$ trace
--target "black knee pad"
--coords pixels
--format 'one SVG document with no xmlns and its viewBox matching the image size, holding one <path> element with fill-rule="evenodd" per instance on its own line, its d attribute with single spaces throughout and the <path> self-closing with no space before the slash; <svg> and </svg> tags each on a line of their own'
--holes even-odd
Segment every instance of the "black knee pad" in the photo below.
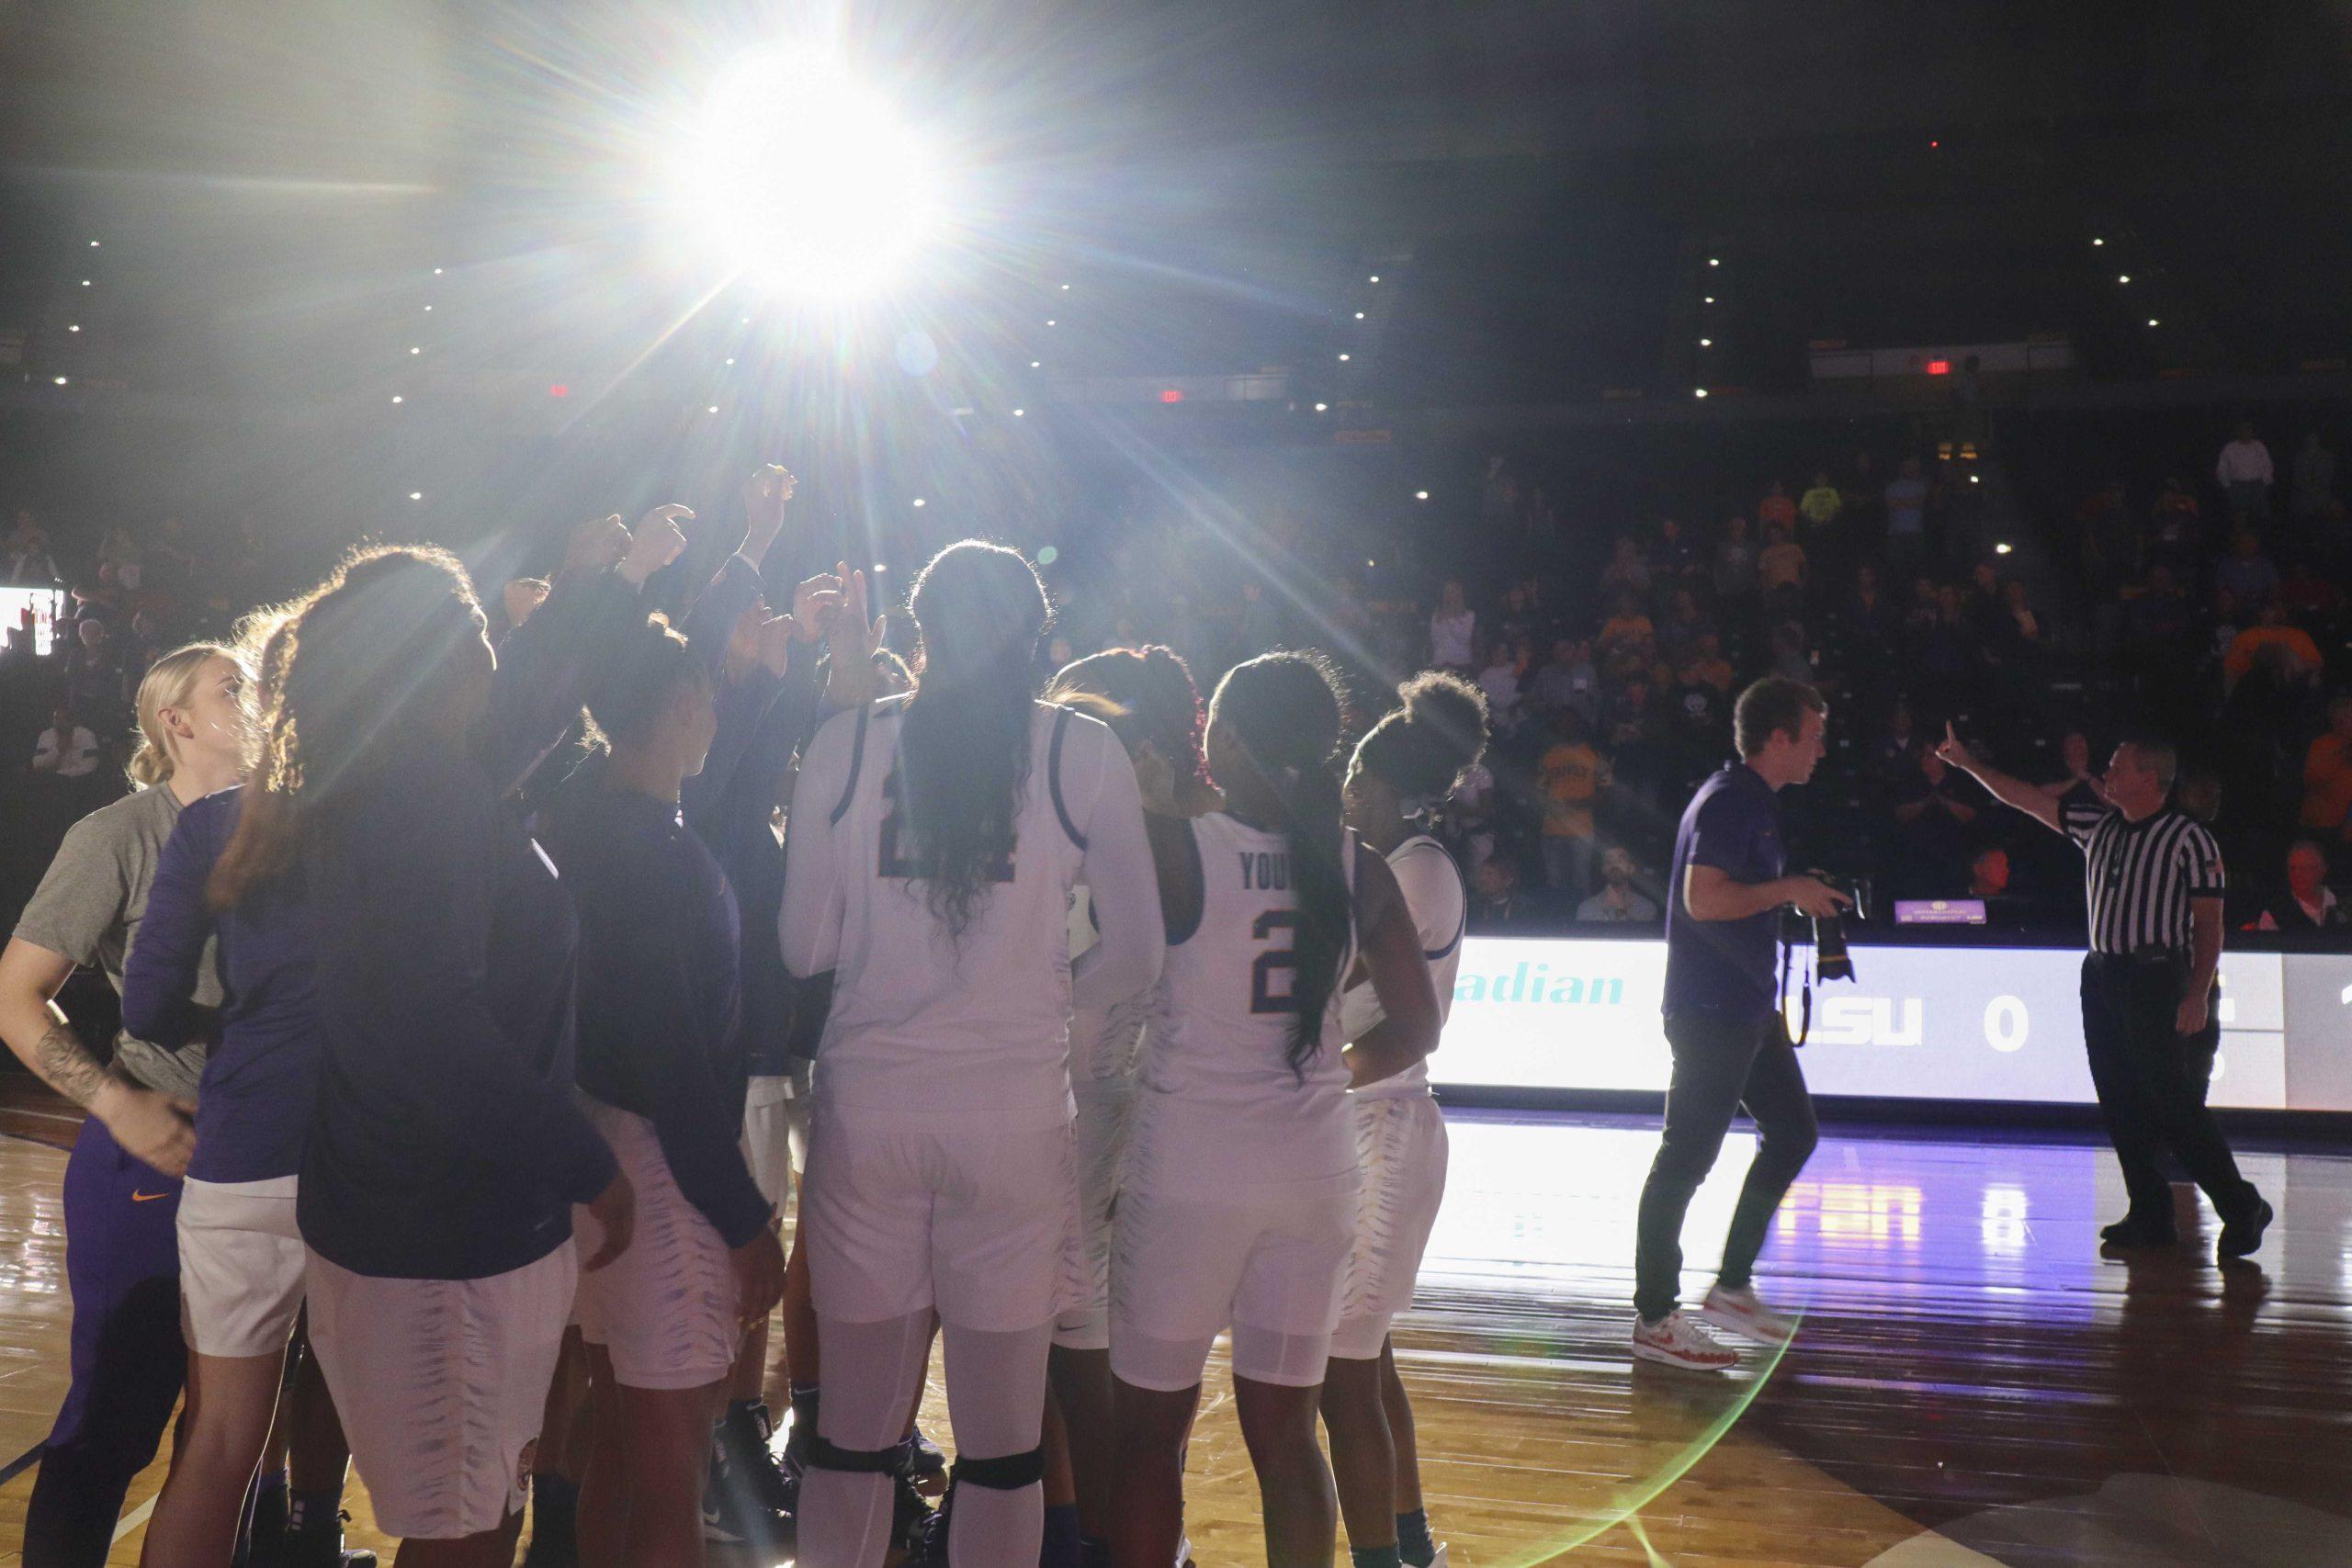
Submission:
<svg viewBox="0 0 2352 1568">
<path fill-rule="evenodd" d="M 900 1445 L 875 1450 L 856 1450 L 843 1448 L 811 1431 L 808 1439 L 806 1463 L 812 1468 L 862 1474 L 891 1474 L 896 1472 L 900 1460 Z"/>
<path fill-rule="evenodd" d="M 976 1459 L 958 1459 L 954 1467 L 954 1482 L 1001 1491 L 1015 1491 L 1042 1482 L 1045 1456 L 1043 1445 L 1012 1455 Z"/>
</svg>

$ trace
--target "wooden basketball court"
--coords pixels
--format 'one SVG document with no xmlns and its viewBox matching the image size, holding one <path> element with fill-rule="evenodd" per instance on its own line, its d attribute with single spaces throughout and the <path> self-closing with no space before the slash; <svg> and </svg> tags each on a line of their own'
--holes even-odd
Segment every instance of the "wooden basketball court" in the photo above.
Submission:
<svg viewBox="0 0 2352 1568">
<path fill-rule="evenodd" d="M 1634 1202 L 1656 1134 L 1635 1121 L 1455 1114 L 1450 1189 L 1414 1315 L 1398 1329 L 1400 1357 L 1416 1398 L 1431 1516 L 1460 1568 L 1515 1568 L 1549 1562 L 1958 1568 L 1974 1565 L 2352 1563 L 2352 1159 L 2317 1153 L 2253 1153 L 2244 1163 L 2279 1213 L 2260 1253 L 2224 1270 L 2211 1259 L 2216 1220 L 2183 1188 L 2181 1251 L 2102 1258 L 2095 1231 L 2123 1206 L 2112 1161 L 2091 1143 L 1978 1141 L 1969 1134 L 1828 1135 L 1780 1216 L 1758 1280 L 1769 1298 L 1807 1313 L 1800 1342 L 1779 1362 L 1753 1356 L 1736 1376 L 1697 1376 L 1630 1360 L 1626 1345 Z M 64 1388 L 67 1314 L 58 1185 L 74 1121 L 57 1106 L 20 1100 L 0 1126 L 0 1463 L 36 1449 Z M 1254 1491 L 1221 1362 L 1213 1371 L 1188 1480 L 1191 1534 L 1201 1568 L 1261 1563 Z M 1694 1206 L 1687 1237 L 1692 1287 L 1702 1289 L 1751 1145 L 1737 1133 Z M 13 1562 L 30 1467 L 0 1484 L 0 1562 Z M 135 1486 L 115 1561 L 133 1563 L 161 1462 Z M 381 1545 L 355 1481 L 353 1544 Z M 949 1439 L 935 1378 L 924 1426 Z"/>
</svg>

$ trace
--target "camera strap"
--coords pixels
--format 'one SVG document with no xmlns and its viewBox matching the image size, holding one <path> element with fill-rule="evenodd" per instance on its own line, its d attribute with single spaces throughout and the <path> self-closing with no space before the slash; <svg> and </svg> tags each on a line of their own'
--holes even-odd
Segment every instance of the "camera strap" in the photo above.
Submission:
<svg viewBox="0 0 2352 1568">
<path fill-rule="evenodd" d="M 1800 1021 L 1798 1031 L 1791 1039 L 1792 1046 L 1804 1047 L 1809 1036 L 1814 987 L 1817 973 L 1817 952 L 1800 984 Z M 1787 1002 L 1795 943 L 1784 938 L 1781 942 L 1781 955 L 1778 1004 L 1778 1012 L 1784 1032 L 1786 1028 Z"/>
</svg>

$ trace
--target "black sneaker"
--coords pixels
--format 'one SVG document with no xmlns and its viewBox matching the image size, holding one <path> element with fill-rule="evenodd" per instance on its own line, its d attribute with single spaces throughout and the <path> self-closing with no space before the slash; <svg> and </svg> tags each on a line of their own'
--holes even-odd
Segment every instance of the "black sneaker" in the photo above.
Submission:
<svg viewBox="0 0 2352 1568">
<path fill-rule="evenodd" d="M 2174 1246 L 2178 1240 L 2175 1225 L 2168 1220 L 2127 1213 L 2123 1219 L 2103 1227 L 2099 1234 L 2103 1245 L 2120 1247 L 2151 1247 Z"/>
<path fill-rule="evenodd" d="M 331 1523 L 306 1529 L 288 1528 L 275 1544 L 275 1549 L 265 1554 L 257 1545 L 253 1560 L 257 1568 L 266 1563 L 270 1568 L 377 1568 L 379 1555 L 371 1550 L 345 1548 L 343 1528 L 349 1518 L 348 1513 L 338 1513 Z"/>
<path fill-rule="evenodd" d="M 577 1568 L 578 1560 L 576 1540 L 560 1537 L 551 1532 L 542 1533 L 535 1529 L 521 1562 L 521 1568 Z"/>
<path fill-rule="evenodd" d="M 899 1568 L 948 1568 L 952 1494 L 935 1510 L 922 1504 L 922 1511 L 901 1538 L 906 1551 Z M 899 1480 L 901 1498 L 912 1494 L 920 1504 L 920 1494 L 913 1494 L 907 1477 Z"/>
<path fill-rule="evenodd" d="M 937 1480 L 945 1477 L 947 1461 L 943 1450 L 916 1427 L 901 1445 L 901 1468 L 907 1473 L 921 1478 Z"/>
<path fill-rule="evenodd" d="M 945 1506 L 935 1509 L 914 1484 L 911 1476 L 903 1473 L 893 1477 L 893 1538 L 910 1554 L 916 1551 L 920 1544 L 936 1536 L 939 1563 L 945 1563 Z"/>
<path fill-rule="evenodd" d="M 797 1548 L 797 1523 L 793 1510 L 763 1501 L 760 1494 L 762 1474 L 775 1475 L 775 1469 L 763 1446 L 752 1456 L 751 1463 L 738 1466 L 722 1427 L 722 1436 L 714 1441 L 711 1464 L 703 1496 L 703 1533 L 706 1542 L 747 1548 L 755 1552 L 783 1553 Z"/>
<path fill-rule="evenodd" d="M 2222 1258 L 2244 1258 L 2257 1249 L 2265 1231 L 2276 1214 L 2271 1204 L 2256 1196 L 2252 1210 L 2236 1219 L 2225 1222 L 2220 1235 L 2217 1250 Z"/>
<path fill-rule="evenodd" d="M 721 1453 L 714 1473 L 727 1476 L 729 1483 L 747 1489 L 752 1501 L 762 1508 L 787 1514 L 797 1512 L 798 1489 L 797 1466 L 789 1472 L 775 1452 L 773 1421 L 764 1404 L 731 1407 L 717 1429 L 715 1444 Z"/>
</svg>

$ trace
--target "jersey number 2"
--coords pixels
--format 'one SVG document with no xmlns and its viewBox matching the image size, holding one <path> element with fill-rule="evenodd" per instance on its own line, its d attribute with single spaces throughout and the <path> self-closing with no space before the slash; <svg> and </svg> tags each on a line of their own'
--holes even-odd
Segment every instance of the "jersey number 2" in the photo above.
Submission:
<svg viewBox="0 0 2352 1568">
<path fill-rule="evenodd" d="M 1251 1013 L 1256 1014 L 1279 1014 L 1297 1011 L 1294 993 L 1297 964 L 1293 942 L 1298 915 L 1294 910 L 1278 910 L 1263 913 L 1252 923 L 1251 935 L 1262 943 L 1280 936 L 1283 944 L 1262 953 L 1251 964 Z M 1277 973 L 1283 977 L 1278 991 L 1273 981 Z"/>
</svg>

